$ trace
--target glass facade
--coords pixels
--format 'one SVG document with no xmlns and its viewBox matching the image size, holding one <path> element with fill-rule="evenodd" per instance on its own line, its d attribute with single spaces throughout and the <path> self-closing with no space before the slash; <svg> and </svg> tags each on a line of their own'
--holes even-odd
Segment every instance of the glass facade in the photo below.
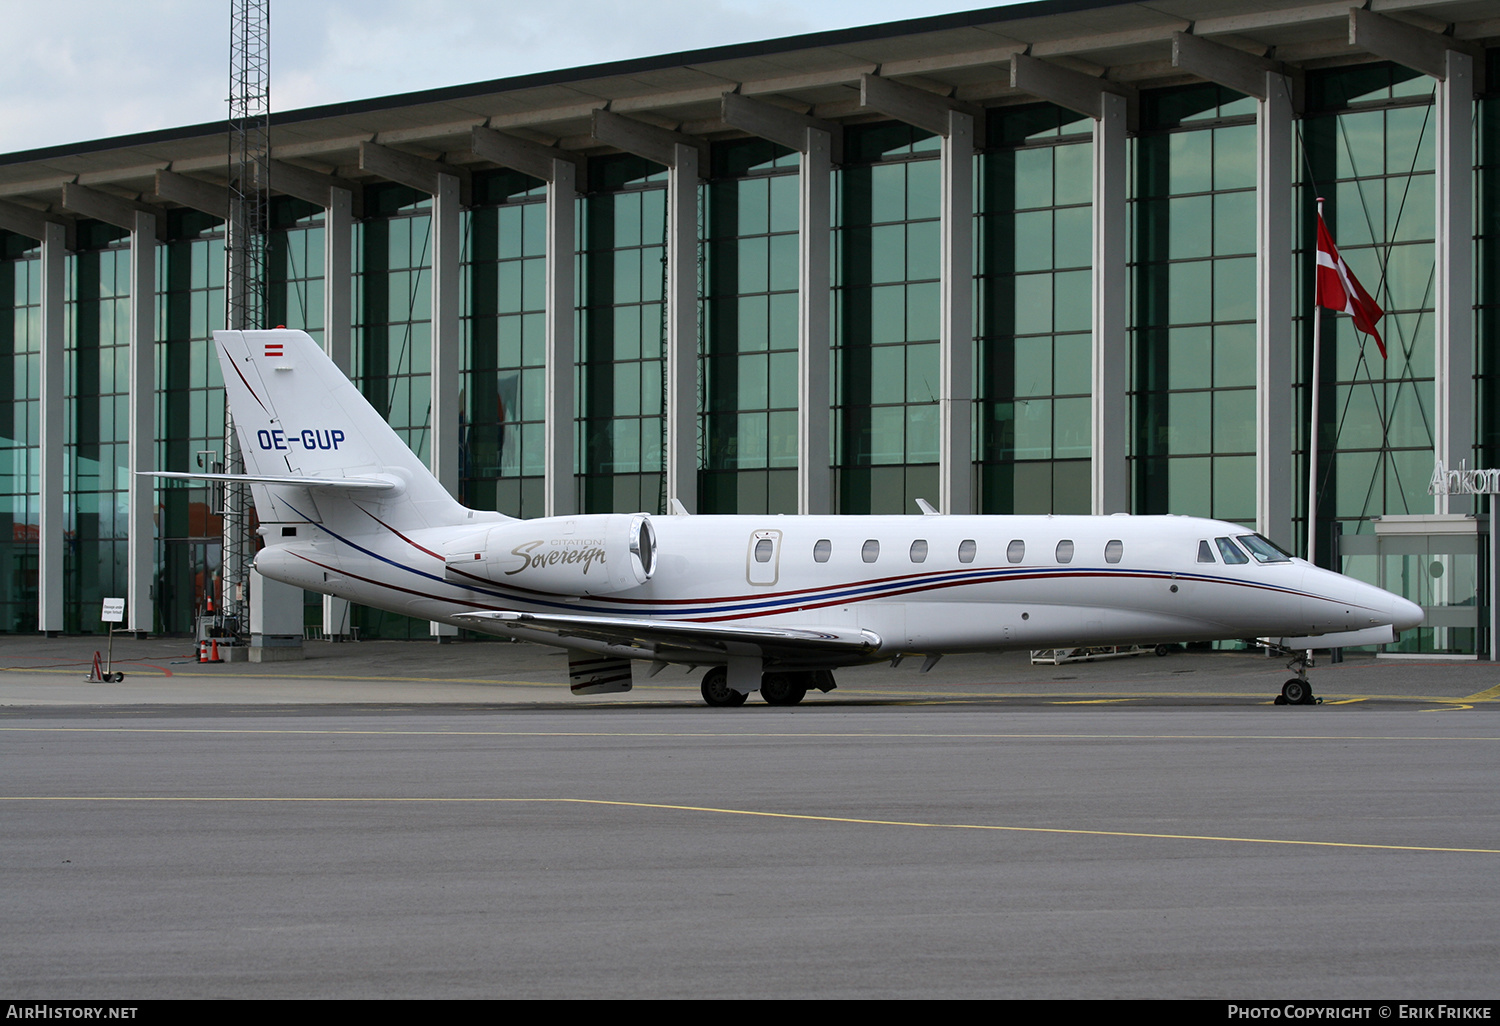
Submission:
<svg viewBox="0 0 1500 1026">
<path fill-rule="evenodd" d="M 978 158 L 976 328 L 979 513 L 1089 513 L 1090 506 L 1091 401 L 1092 121 L 1049 104 L 992 111 L 987 120 L 987 151 Z"/>
<path fill-rule="evenodd" d="M 169 218 L 169 241 L 158 247 L 158 305 L 156 358 L 157 392 L 157 467 L 207 473 L 220 469 L 224 457 L 225 423 L 221 370 L 212 346 L 212 332 L 225 326 L 224 232 L 222 222 L 201 214 L 183 212 Z M 166 630 L 182 630 L 207 609 L 207 598 L 223 599 L 216 581 L 221 569 L 223 529 L 221 489 L 164 483 L 157 487 L 157 571 L 154 581 L 157 622 Z M 123 489 L 119 497 L 123 512 Z"/>
<path fill-rule="evenodd" d="M 745 140 L 715 146 L 712 180 L 704 186 L 706 216 L 702 224 L 704 266 L 702 310 L 703 362 L 702 451 L 699 510 L 704 513 L 796 513 L 798 338 L 798 154 L 765 141 Z"/>
<path fill-rule="evenodd" d="M 1255 101 L 1213 85 L 1144 90 L 1126 154 L 1131 510 L 1188 513 L 1251 524 L 1255 516 Z M 1314 197 L 1347 261 L 1384 307 L 1388 361 L 1359 341 L 1349 318 L 1325 314 L 1320 473 L 1320 551 L 1333 552 L 1334 535 L 1371 534 L 1371 517 L 1429 511 L 1434 397 L 1435 133 L 1432 80 L 1388 64 L 1308 71 L 1306 111 L 1297 129 L 1297 453 L 1285 472 L 1304 481 Z M 974 165 L 974 390 L 972 467 L 976 510 L 986 513 L 1084 513 L 1090 508 L 1093 122 L 1043 102 L 989 108 Z M 844 158 L 832 175 L 830 421 L 837 512 L 915 513 L 914 499 L 939 497 L 940 166 L 938 137 L 891 121 L 845 125 Z M 699 197 L 698 302 L 698 510 L 709 514 L 796 512 L 799 154 L 765 141 L 716 139 Z M 588 194 L 575 200 L 575 489 L 582 512 L 663 510 L 666 169 L 636 156 L 591 157 Z M 522 518 L 543 513 L 547 186 L 516 172 L 478 171 L 460 219 L 460 500 Z M 66 630 L 96 630 L 99 598 L 124 593 L 129 284 L 126 233 L 85 220 L 65 265 Z M 430 454 L 432 199 L 403 185 L 367 185 L 353 238 L 353 379 L 423 460 Z M 155 457 L 164 469 L 204 470 L 223 458 L 222 389 L 210 339 L 224 319 L 223 225 L 206 216 L 174 211 L 157 252 Z M 36 629 L 40 264 L 37 244 L 0 232 L 0 516 L 0 631 Z M 1500 143 L 1499 58 L 1475 117 L 1477 463 L 1500 464 Z M 152 582 L 159 629 L 185 632 L 215 586 L 222 537 L 215 490 L 159 486 Z M 324 336 L 323 210 L 278 197 L 268 241 L 268 321 Z M 427 636 L 426 624 L 364 609 L 353 622 L 368 636 Z M 1298 530 L 1305 530 L 1303 486 L 1295 486 Z"/>
<path fill-rule="evenodd" d="M 1475 149 L 1476 166 L 1475 227 L 1477 237 L 1475 254 L 1476 344 L 1476 369 L 1479 375 L 1478 413 L 1479 425 L 1476 448 L 1476 466 L 1500 467 L 1500 50 L 1488 51 L 1485 78 L 1487 92 L 1477 101 Z"/>
<path fill-rule="evenodd" d="M 1135 512 L 1201 515 L 1253 525 L 1255 517 L 1255 337 L 1256 155 L 1255 100 L 1213 85 L 1149 92 L 1142 97 L 1141 132 L 1132 142 L 1130 214 L 1133 386 L 1132 486 Z"/>
<path fill-rule="evenodd" d="M 580 377 L 578 430 L 580 507 L 584 512 L 659 511 L 665 507 L 663 460 L 665 424 L 664 418 L 666 170 L 640 158 L 621 156 L 592 162 L 590 172 L 596 191 L 582 200 L 580 207 L 579 313 Z"/>
<path fill-rule="evenodd" d="M 546 189 L 542 183 L 518 174 L 498 173 L 475 178 L 475 208 L 463 214 L 460 290 L 463 382 L 461 397 L 460 500 L 475 508 L 493 509 L 517 517 L 541 516 L 544 508 L 543 487 L 546 321 Z"/>
<path fill-rule="evenodd" d="M 431 288 L 431 197 L 403 186 L 391 185 L 366 189 L 364 219 L 355 225 L 354 272 L 353 378 L 370 401 L 408 446 L 425 462 L 430 458 Z"/>
<path fill-rule="evenodd" d="M 126 594 L 126 527 L 130 286 L 128 242 L 117 241 L 124 233 L 100 226 L 89 241 L 99 248 L 84 249 L 66 259 L 65 308 L 65 351 L 64 474 L 69 502 L 65 504 L 64 629 L 70 632 L 96 631 L 103 597 Z"/>
<path fill-rule="evenodd" d="M 1319 549 L 1331 553 L 1334 533 L 1370 533 L 1372 516 L 1431 512 L 1427 488 L 1433 465 L 1435 219 L 1433 81 L 1408 69 L 1385 64 L 1308 74 L 1308 112 L 1301 124 L 1306 159 L 1300 183 L 1302 293 L 1297 310 L 1309 308 L 1317 196 L 1324 197 L 1324 217 L 1345 261 L 1386 313 L 1379 326 L 1389 354 L 1383 361 L 1372 340 L 1361 340 L 1350 316 L 1324 315 L 1322 346 L 1318 489 Z M 1309 403 L 1311 320 L 1302 318 L 1302 403 Z"/>
<path fill-rule="evenodd" d="M 38 541 L 40 478 L 41 273 L 40 250 L 28 240 L 9 235 L 0 240 L 0 307 L 6 308 L 0 315 L 0 632 L 30 632 L 38 628 Z"/>
<path fill-rule="evenodd" d="M 850 127 L 845 134 L 845 165 L 834 174 L 833 309 L 835 456 L 838 513 L 911 513 L 916 499 L 938 495 L 939 395 L 939 215 L 940 191 L 939 138 L 899 123 Z"/>
</svg>

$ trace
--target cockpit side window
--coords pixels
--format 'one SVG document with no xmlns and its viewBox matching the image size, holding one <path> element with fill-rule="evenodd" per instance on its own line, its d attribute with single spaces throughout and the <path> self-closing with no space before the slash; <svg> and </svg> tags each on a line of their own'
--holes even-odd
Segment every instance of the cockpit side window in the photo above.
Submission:
<svg viewBox="0 0 1500 1026">
<path fill-rule="evenodd" d="M 1294 557 L 1259 534 L 1251 534 L 1238 537 L 1238 541 L 1259 563 L 1275 563 L 1288 562 Z"/>
<path fill-rule="evenodd" d="M 1208 540 L 1200 540 L 1198 547 L 1197 562 L 1202 563 L 1216 563 L 1217 561 L 1214 556 L 1212 547 Z"/>
<path fill-rule="evenodd" d="M 1238 547 L 1227 537 L 1218 537 L 1216 543 L 1226 564 L 1246 564 L 1249 560 Z"/>
</svg>

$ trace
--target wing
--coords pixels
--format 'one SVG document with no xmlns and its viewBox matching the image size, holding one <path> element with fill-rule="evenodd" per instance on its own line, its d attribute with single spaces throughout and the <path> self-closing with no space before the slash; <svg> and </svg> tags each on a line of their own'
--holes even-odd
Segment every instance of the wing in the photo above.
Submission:
<svg viewBox="0 0 1500 1026">
<path fill-rule="evenodd" d="M 641 649 L 639 658 L 678 659 L 695 654 L 711 657 L 748 654 L 752 650 L 771 660 L 812 659 L 857 662 L 872 657 L 882 644 L 881 638 L 871 630 L 817 626 L 803 628 L 775 626 L 756 627 L 691 621 L 540 614 L 505 611 L 488 611 L 457 614 L 461 618 L 489 621 L 522 632 L 536 632 Z"/>
</svg>

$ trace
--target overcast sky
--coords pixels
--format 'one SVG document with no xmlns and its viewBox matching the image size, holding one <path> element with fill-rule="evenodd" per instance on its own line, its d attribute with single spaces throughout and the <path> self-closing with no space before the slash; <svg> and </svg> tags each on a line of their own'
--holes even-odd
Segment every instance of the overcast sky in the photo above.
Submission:
<svg viewBox="0 0 1500 1026">
<path fill-rule="evenodd" d="M 277 0 L 272 3 L 272 107 L 284 110 L 611 61 L 1007 4 L 1015 0 L 526 0 L 513 3 L 475 0 Z M 8 56 L 0 67 L 0 154 L 210 121 L 227 116 L 230 0 L 0 0 Z"/>
</svg>

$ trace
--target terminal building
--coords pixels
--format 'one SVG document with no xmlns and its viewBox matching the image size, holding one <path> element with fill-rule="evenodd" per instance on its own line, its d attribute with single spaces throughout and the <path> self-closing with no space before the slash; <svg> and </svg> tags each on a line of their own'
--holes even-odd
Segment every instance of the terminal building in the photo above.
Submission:
<svg viewBox="0 0 1500 1026">
<path fill-rule="evenodd" d="M 1500 14 L 1492 0 L 1044 0 L 1034 3 L 609 63 L 274 114 L 270 120 L 267 322 L 309 330 L 463 503 L 522 517 L 601 511 L 665 512 L 674 497 L 693 513 L 917 513 L 919 497 L 947 513 L 1180 513 L 1244 523 L 1300 554 L 1308 541 L 1308 446 L 1318 453 L 1317 558 L 1428 606 L 1428 625 L 1402 638 L 1404 652 L 1489 654 L 1486 498 L 1433 489 L 1434 467 L 1500 467 Z M 227 130 L 221 122 L 0 155 L 0 632 L 95 632 L 103 596 L 128 596 L 125 627 L 138 632 L 188 632 L 217 587 L 223 532 L 213 491 L 158 483 L 139 471 L 211 469 L 225 454 L 225 406 L 210 335 L 226 321 Z M 1344 258 L 1382 307 L 1387 359 L 1342 316 L 1324 314 L 1318 423 L 1309 429 L 1317 198 Z M 427 637 L 429 624 L 307 597 L 307 623 L 333 633 Z"/>
</svg>

